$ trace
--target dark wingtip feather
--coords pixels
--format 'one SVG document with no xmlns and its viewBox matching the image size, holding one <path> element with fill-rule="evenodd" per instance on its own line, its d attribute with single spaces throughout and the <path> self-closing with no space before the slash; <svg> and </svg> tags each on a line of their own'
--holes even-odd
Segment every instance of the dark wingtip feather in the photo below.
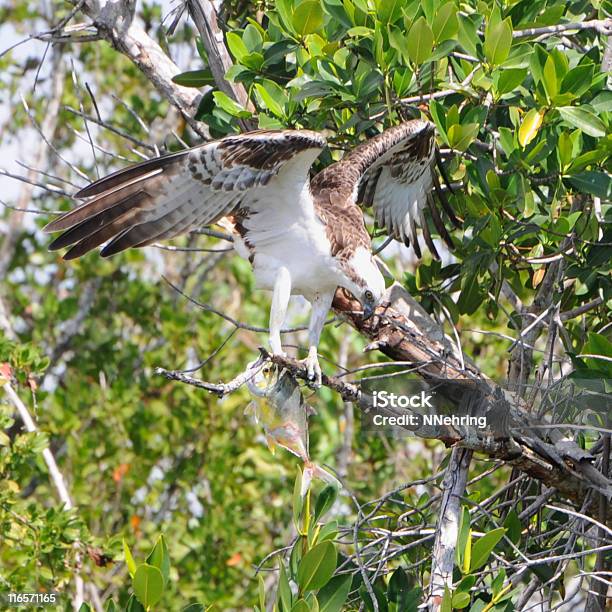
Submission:
<svg viewBox="0 0 612 612">
<path fill-rule="evenodd" d="M 437 145 L 436 145 L 434 150 L 435 154 L 435 161 L 444 182 L 451 194 L 455 193 L 451 182 L 441 157 L 440 151 Z"/>
<path fill-rule="evenodd" d="M 438 211 L 432 195 L 428 193 L 427 201 L 430 212 L 434 225 L 440 236 L 451 250 L 454 249 L 454 245 L 452 239 L 445 226 L 442 220 Z"/>
<path fill-rule="evenodd" d="M 441 203 L 444 210 L 448 216 L 453 225 L 458 229 L 459 229 L 463 226 L 455 214 L 445 194 L 442 189 L 439 181 L 437 175 L 432 168 L 432 177 L 433 181 L 434 189 Z"/>
<path fill-rule="evenodd" d="M 432 239 L 428 224 L 425 217 L 421 212 L 421 219 L 420 221 L 425 242 L 434 259 L 440 260 L 440 256 L 438 252 Z"/>
</svg>

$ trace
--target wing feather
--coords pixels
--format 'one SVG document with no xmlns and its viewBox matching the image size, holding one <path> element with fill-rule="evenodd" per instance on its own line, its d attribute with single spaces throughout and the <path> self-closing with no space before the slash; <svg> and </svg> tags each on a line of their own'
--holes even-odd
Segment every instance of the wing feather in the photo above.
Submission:
<svg viewBox="0 0 612 612">
<path fill-rule="evenodd" d="M 428 208 L 435 229 L 451 249 L 453 244 L 449 234 L 444 227 L 438 210 L 434 211 L 429 199 L 434 189 L 447 216 L 458 227 L 459 222 L 440 187 L 435 170 L 436 152 L 434 125 L 428 121 L 412 120 L 388 129 L 360 145 L 339 162 L 325 169 L 313 181 L 313 194 L 331 189 L 342 189 L 346 198 L 365 207 L 372 207 L 377 226 L 385 228 L 390 235 L 413 247 L 417 256 L 421 257 L 421 249 L 418 241 L 417 228 L 421 228 L 425 242 L 434 257 L 438 257 L 424 213 Z"/>
<path fill-rule="evenodd" d="M 51 244 L 51 248 L 57 249 L 73 245 L 64 258 L 76 258 L 110 240 L 101 255 L 108 256 L 131 247 L 143 246 L 160 239 L 176 236 L 198 226 L 208 225 L 233 212 L 238 205 L 246 215 L 263 207 L 309 205 L 298 197 L 309 178 L 310 165 L 325 145 L 323 137 L 311 131 L 260 131 L 231 136 L 180 152 L 142 162 L 116 172 L 93 183 L 78 192 L 77 197 L 88 198 L 84 204 L 64 214 L 45 227 L 46 232 L 68 230 Z M 285 230 L 279 221 L 278 233 Z M 281 186 L 284 197 L 279 196 Z"/>
</svg>

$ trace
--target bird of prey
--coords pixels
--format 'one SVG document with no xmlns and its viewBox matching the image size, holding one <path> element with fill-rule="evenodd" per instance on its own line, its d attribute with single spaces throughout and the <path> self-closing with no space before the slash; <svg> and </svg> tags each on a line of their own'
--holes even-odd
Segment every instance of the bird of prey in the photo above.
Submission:
<svg viewBox="0 0 612 612">
<path fill-rule="evenodd" d="M 394 237 L 411 244 L 420 256 L 417 225 L 433 255 L 437 255 L 424 213 L 426 208 L 441 238 L 453 245 L 432 199 L 434 188 L 440 193 L 435 167 L 435 137 L 433 124 L 420 119 L 401 123 L 360 144 L 342 159 L 310 178 L 311 165 L 326 146 L 326 140 L 316 132 L 305 130 L 257 131 L 231 136 L 132 165 L 90 184 L 75 195 L 86 202 L 46 225 L 46 232 L 65 230 L 50 246 L 51 251 L 70 246 L 63 259 L 75 259 L 106 242 L 100 254 L 105 258 L 131 247 L 140 247 L 224 220 L 232 226 L 236 251 L 251 262 L 257 287 L 273 291 L 268 334 L 272 352 L 282 355 L 281 330 L 291 295 L 302 295 L 312 306 L 308 335 L 309 351 L 305 361 L 309 377 L 320 384 L 321 372 L 316 351 L 320 336 L 336 290 L 343 287 L 362 304 L 364 318 L 371 316 L 385 290 L 385 281 L 374 259 L 360 204 L 372 208 L 376 223 Z M 456 221 L 444 197 L 440 199 L 451 220 Z"/>
</svg>

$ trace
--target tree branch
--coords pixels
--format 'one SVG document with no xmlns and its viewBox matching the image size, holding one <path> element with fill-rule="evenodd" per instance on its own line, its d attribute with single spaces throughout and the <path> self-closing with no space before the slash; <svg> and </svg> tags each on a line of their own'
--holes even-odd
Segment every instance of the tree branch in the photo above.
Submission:
<svg viewBox="0 0 612 612">
<path fill-rule="evenodd" d="M 223 33 L 218 25 L 217 16 L 213 2 L 206 0 L 187 0 L 187 9 L 199 33 L 208 57 L 209 66 L 217 88 L 248 110 L 253 112 L 254 108 L 242 83 L 232 83 L 224 77 L 233 63 L 225 45 Z M 239 120 L 239 124 L 244 131 L 248 131 L 254 129 L 252 121 L 248 120 Z"/>
<path fill-rule="evenodd" d="M 560 24 L 542 27 L 517 30 L 513 32 L 513 38 L 521 38 L 534 36 L 551 35 L 572 30 L 578 31 L 592 29 L 601 34 L 608 35 L 612 33 L 612 19 L 605 19 L 601 20 L 593 20 L 581 22 Z"/>
<path fill-rule="evenodd" d="M 483 431 L 468 427 L 460 429 L 447 427 L 433 428 L 404 428 L 421 437 L 440 439 L 444 443 L 484 453 L 491 458 L 500 459 L 546 484 L 577 504 L 583 501 L 585 493 L 592 488 L 612 497 L 612 483 L 591 464 L 593 457 L 572 443 L 562 439 L 551 443 L 540 438 L 537 429 L 532 429 L 532 425 L 543 425 L 530 414 L 521 398 L 501 387 L 489 379 L 464 355 L 462 365 L 454 347 L 445 337 L 443 332 L 422 308 L 398 283 L 388 289 L 386 298 L 373 317 L 364 322 L 358 305 L 341 291 L 337 292 L 334 302 L 334 310 L 370 341 L 369 350 L 379 350 L 392 359 L 416 364 L 415 372 L 427 382 L 435 384 L 437 391 L 456 405 L 465 407 L 466 397 L 474 399 L 472 409 L 504 423 L 504 430 Z M 323 374 L 322 384 L 335 391 L 346 401 L 354 401 L 366 413 L 373 403 L 357 384 Z M 165 377 L 203 388 L 220 396 L 236 390 L 249 376 L 244 373 L 227 384 L 210 383 L 176 372 L 158 369 Z M 260 348 L 263 358 L 288 369 L 297 379 L 308 380 L 307 370 L 303 363 L 293 358 L 270 355 Z M 389 416 L 398 416 L 390 409 Z"/>
<path fill-rule="evenodd" d="M 193 119 L 202 95 L 198 90 L 177 85 L 171 79 L 182 71 L 166 54 L 161 47 L 140 27 L 133 22 L 134 16 L 135 2 L 129 1 L 113 2 L 109 0 L 86 0 L 83 4 L 82 11 L 91 18 L 101 37 L 110 43 L 114 48 L 132 61 L 163 96 L 180 111 L 193 130 L 204 138 L 210 138 L 207 127 Z"/>
<path fill-rule="evenodd" d="M 453 578 L 453 572 L 461 511 L 461 498 L 464 494 L 472 455 L 472 451 L 455 447 L 451 453 L 451 458 L 444 479 L 442 487 L 444 492 L 436 530 L 436 535 L 433 548 L 430 590 L 428 601 L 430 612 L 438 612 L 441 608 L 442 600 L 446 589 L 452 592 Z"/>
</svg>

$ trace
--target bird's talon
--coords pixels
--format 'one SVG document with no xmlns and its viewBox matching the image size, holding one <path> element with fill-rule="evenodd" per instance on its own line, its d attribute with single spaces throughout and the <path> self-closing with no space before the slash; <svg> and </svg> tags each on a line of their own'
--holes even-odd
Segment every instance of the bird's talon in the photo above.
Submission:
<svg viewBox="0 0 612 612">
<path fill-rule="evenodd" d="M 321 381 L 322 373 L 319 364 L 317 355 L 313 352 L 309 352 L 308 357 L 304 361 L 307 371 L 307 377 L 308 381 L 313 382 L 312 386 L 315 388 L 321 387 Z"/>
</svg>

